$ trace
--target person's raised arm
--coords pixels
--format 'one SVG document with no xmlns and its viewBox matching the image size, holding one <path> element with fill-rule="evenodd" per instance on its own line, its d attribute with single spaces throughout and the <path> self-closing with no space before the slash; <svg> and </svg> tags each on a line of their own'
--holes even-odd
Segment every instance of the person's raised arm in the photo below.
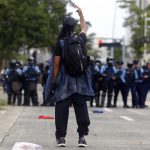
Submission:
<svg viewBox="0 0 150 150">
<path fill-rule="evenodd" d="M 81 32 L 84 32 L 86 35 L 87 31 L 87 27 L 85 19 L 81 8 L 77 6 L 76 5 L 77 10 L 76 10 L 78 13 L 80 18 Z"/>
</svg>

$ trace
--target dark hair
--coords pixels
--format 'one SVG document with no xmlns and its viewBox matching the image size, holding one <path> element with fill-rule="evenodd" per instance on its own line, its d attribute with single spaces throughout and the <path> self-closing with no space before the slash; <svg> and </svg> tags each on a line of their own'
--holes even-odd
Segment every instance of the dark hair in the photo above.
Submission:
<svg viewBox="0 0 150 150">
<path fill-rule="evenodd" d="M 70 17 L 67 17 L 64 19 L 63 26 L 58 37 L 58 39 L 65 38 L 69 37 L 74 31 L 76 24 L 77 23 L 74 18 Z"/>
<path fill-rule="evenodd" d="M 70 26 L 64 26 L 66 27 L 63 26 L 58 37 L 58 39 L 61 39 L 66 37 L 66 38 L 70 36 L 74 31 L 74 27 Z"/>
</svg>

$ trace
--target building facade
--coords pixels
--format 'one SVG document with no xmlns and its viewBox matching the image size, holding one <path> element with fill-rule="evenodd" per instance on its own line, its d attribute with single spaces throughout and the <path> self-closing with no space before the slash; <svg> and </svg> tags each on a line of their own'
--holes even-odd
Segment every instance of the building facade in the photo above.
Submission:
<svg viewBox="0 0 150 150">
<path fill-rule="evenodd" d="M 150 0 L 135 0 L 138 7 L 142 8 L 140 9 L 145 9 L 149 4 L 150 6 Z M 132 35 L 130 27 L 127 27 L 126 30 L 126 38 L 125 36 L 126 45 L 129 45 L 131 41 L 131 37 Z M 129 47 L 127 50 L 130 55 L 128 55 L 132 57 L 130 58 L 134 57 L 134 54 L 131 53 L 132 49 Z M 147 57 L 148 57 L 150 58 L 148 54 Z M 147 58 L 145 59 L 148 60 Z"/>
<path fill-rule="evenodd" d="M 150 0 L 136 0 L 137 5 L 142 9 L 146 8 L 150 3 Z"/>
</svg>

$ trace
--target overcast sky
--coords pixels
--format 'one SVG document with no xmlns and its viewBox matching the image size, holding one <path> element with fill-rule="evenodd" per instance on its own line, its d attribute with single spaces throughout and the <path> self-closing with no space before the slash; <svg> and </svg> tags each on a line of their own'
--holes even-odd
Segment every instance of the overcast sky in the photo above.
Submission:
<svg viewBox="0 0 150 150">
<path fill-rule="evenodd" d="M 76 4 L 82 8 L 84 15 L 86 20 L 91 22 L 92 26 L 88 33 L 95 32 L 97 37 L 112 37 L 113 35 L 113 23 L 115 11 L 115 4 L 116 0 L 73 0 Z M 125 36 L 126 32 L 125 28 L 123 26 L 123 22 L 126 15 L 125 14 L 125 10 L 120 9 L 117 3 L 115 27 L 114 37 L 117 38 L 123 38 L 121 37 Z M 79 18 L 74 9 L 73 9 L 68 6 L 68 12 L 73 12 L 73 16 L 76 18 Z"/>
</svg>

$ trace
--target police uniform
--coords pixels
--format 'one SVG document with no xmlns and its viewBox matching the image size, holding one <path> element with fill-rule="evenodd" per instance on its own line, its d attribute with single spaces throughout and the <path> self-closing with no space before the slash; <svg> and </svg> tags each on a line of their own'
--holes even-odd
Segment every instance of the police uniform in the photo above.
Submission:
<svg viewBox="0 0 150 150">
<path fill-rule="evenodd" d="M 138 103 L 136 89 L 135 82 L 138 78 L 137 72 L 133 69 L 133 63 L 128 63 L 127 66 L 128 64 L 128 68 L 125 70 L 124 77 L 126 81 L 125 94 L 125 101 L 127 105 L 127 100 L 129 92 L 131 89 L 132 99 L 132 106 L 133 108 L 138 106 Z"/>
<path fill-rule="evenodd" d="M 147 107 L 147 105 L 145 105 L 147 97 L 148 92 L 150 89 L 150 68 L 148 67 L 150 64 L 148 61 L 147 66 L 144 66 L 143 69 L 143 107 Z"/>
<path fill-rule="evenodd" d="M 118 66 L 116 76 L 116 82 L 114 92 L 114 107 L 117 107 L 117 102 L 119 91 L 120 91 L 122 96 L 124 107 L 127 107 L 127 104 L 125 98 L 125 84 L 126 82 L 123 76 L 123 75 L 125 71 L 122 67 L 123 63 L 122 61 L 118 61 L 117 64 Z"/>
<path fill-rule="evenodd" d="M 8 105 L 12 105 L 11 104 L 15 105 L 16 101 L 16 97 L 18 100 L 18 104 L 16 105 L 21 105 L 22 98 L 21 97 L 21 86 L 22 88 L 21 79 L 20 81 L 22 74 L 22 70 L 18 68 L 16 68 L 16 62 L 17 61 L 13 60 L 10 62 L 10 66 L 7 70 L 6 68 L 5 75 L 6 79 L 8 88 L 7 92 L 8 94 Z M 13 102 L 12 100 L 13 97 Z"/>
<path fill-rule="evenodd" d="M 111 104 L 113 93 L 115 81 L 116 68 L 113 64 L 113 59 L 107 59 L 107 65 L 102 66 L 102 67 L 100 71 L 101 74 L 103 78 L 102 83 L 103 81 L 103 89 L 101 101 L 101 107 L 104 107 L 105 99 L 107 93 L 108 98 L 107 103 L 107 107 L 112 107 L 112 104 Z"/>
<path fill-rule="evenodd" d="M 48 103 L 47 102 L 45 98 L 45 88 L 47 80 L 49 73 L 48 74 L 49 66 L 50 65 L 46 65 L 44 71 L 42 75 L 42 79 L 43 93 L 43 104 L 40 106 L 47 106 Z M 50 103 L 50 105 L 51 105 L 51 104 Z M 53 105 L 54 107 L 54 104 Z"/>
<path fill-rule="evenodd" d="M 23 68 L 23 72 L 25 80 L 25 93 L 24 104 L 25 106 L 29 106 L 30 104 L 30 97 L 32 101 L 32 105 L 34 106 L 36 106 L 40 103 L 38 103 L 38 99 L 37 88 L 38 78 L 40 74 L 40 72 L 39 67 L 33 64 L 33 60 L 34 60 L 33 58 L 29 58 L 28 61 L 28 65 Z"/>
<path fill-rule="evenodd" d="M 137 103 L 138 107 L 143 108 L 144 108 L 144 104 L 143 93 L 143 68 L 139 68 L 138 65 L 138 61 L 136 60 L 133 61 L 134 67 L 134 69 L 137 73 L 137 79 L 135 81 L 136 90 L 137 96 Z"/>
<path fill-rule="evenodd" d="M 90 67 L 91 68 L 92 80 L 92 87 L 94 91 L 95 96 L 94 97 L 90 102 L 90 106 L 93 107 L 93 100 L 95 100 L 96 106 L 96 107 L 100 107 L 100 88 L 101 90 L 100 86 L 101 86 L 100 80 L 100 76 L 101 62 L 97 60 L 96 59 L 95 63 L 93 62 Z"/>
</svg>

